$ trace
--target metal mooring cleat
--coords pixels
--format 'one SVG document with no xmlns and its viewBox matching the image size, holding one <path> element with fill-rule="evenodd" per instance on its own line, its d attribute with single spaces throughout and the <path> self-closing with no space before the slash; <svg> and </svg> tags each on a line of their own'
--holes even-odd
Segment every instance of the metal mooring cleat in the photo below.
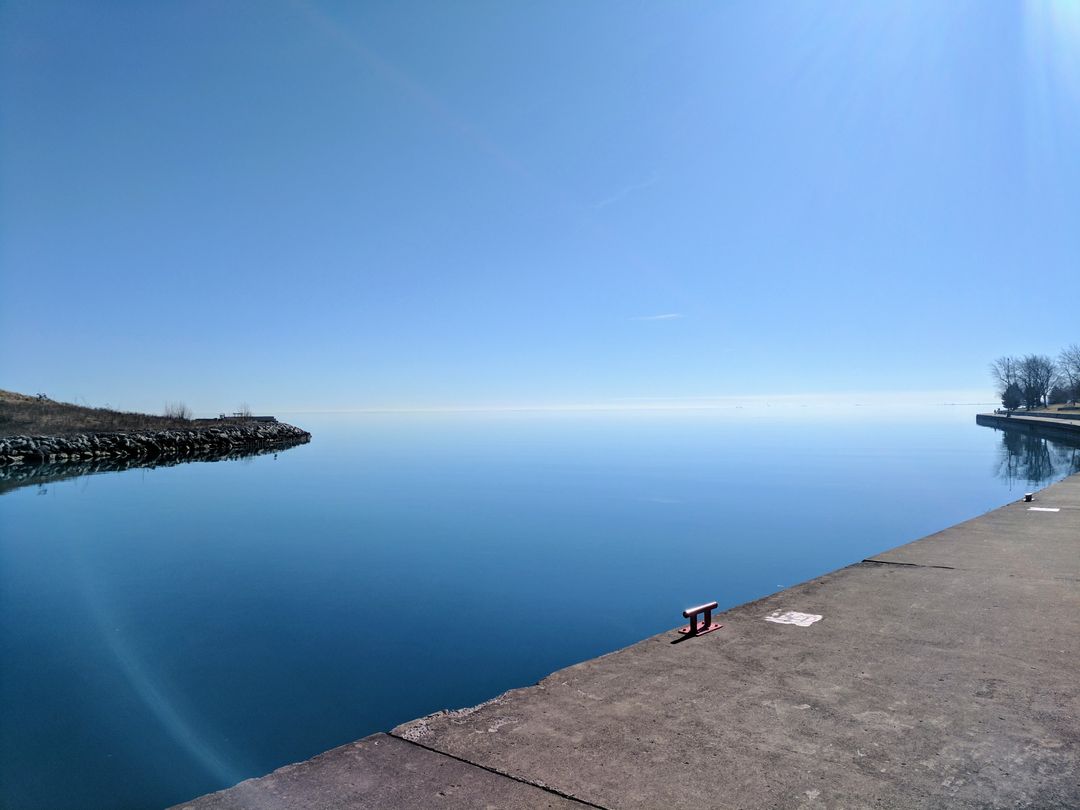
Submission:
<svg viewBox="0 0 1080 810">
<path fill-rule="evenodd" d="M 679 629 L 680 633 L 690 636 L 700 636 L 721 628 L 722 624 L 712 623 L 711 616 L 712 611 L 718 607 L 718 603 L 714 601 L 697 607 L 687 609 L 682 612 L 683 617 L 690 619 L 690 625 Z M 699 625 L 698 618 L 703 613 L 703 620 Z"/>
</svg>

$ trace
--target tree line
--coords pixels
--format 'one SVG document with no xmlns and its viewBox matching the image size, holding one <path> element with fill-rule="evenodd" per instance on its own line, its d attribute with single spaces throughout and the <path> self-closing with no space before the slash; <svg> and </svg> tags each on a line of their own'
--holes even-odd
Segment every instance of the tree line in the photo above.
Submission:
<svg viewBox="0 0 1080 810">
<path fill-rule="evenodd" d="M 1031 409 L 1080 400 L 1080 344 L 1073 344 L 1062 350 L 1056 359 L 1044 355 L 1004 356 L 992 362 L 990 367 L 1003 407 L 1008 410 L 1014 410 L 1022 406 Z"/>
</svg>

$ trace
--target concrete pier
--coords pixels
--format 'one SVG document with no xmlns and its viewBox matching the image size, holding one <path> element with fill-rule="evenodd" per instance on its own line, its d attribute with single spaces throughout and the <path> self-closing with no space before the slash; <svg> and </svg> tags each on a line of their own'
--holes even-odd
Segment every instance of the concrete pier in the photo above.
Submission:
<svg viewBox="0 0 1080 810">
<path fill-rule="evenodd" d="M 881 807 L 894 808 L 1080 808 L 1080 476 L 1073 476 L 1022 501 L 712 618 L 725 626 L 709 635 L 683 640 L 673 631 L 555 673 L 535 686 L 511 691 L 477 707 L 429 716 L 181 806 L 193 810 L 236 808 L 570 808 L 574 807 L 633 808 Z M 772 622 L 790 611 L 821 619 L 793 624 Z"/>
<path fill-rule="evenodd" d="M 1031 415 L 1015 413 L 1008 415 L 993 413 L 986 413 L 975 416 L 977 424 L 990 427 L 1022 431 L 1033 432 L 1050 439 L 1060 439 L 1070 442 L 1080 441 L 1080 416 L 1063 415 Z"/>
</svg>

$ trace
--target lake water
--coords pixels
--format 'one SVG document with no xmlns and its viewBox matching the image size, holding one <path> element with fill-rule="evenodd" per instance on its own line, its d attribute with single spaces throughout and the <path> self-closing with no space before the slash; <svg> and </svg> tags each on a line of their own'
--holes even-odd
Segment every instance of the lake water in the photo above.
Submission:
<svg viewBox="0 0 1080 810">
<path fill-rule="evenodd" d="M 1057 443 L 975 426 L 975 406 L 895 409 L 754 408 L 691 412 L 291 415 L 286 420 L 313 431 L 311 444 L 248 459 L 133 470 L 23 486 L 0 495 L 0 805 L 23 808 L 154 808 L 179 802 L 439 709 L 470 705 L 681 623 L 681 608 L 717 598 L 722 607 L 743 603 L 974 516 L 1080 468 L 1080 451 Z"/>
</svg>

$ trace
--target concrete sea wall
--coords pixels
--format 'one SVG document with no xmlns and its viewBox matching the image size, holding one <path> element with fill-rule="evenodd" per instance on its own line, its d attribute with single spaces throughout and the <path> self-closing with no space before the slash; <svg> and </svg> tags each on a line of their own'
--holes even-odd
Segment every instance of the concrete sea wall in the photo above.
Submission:
<svg viewBox="0 0 1080 810">
<path fill-rule="evenodd" d="M 1080 421 L 1062 417 L 1033 416 L 1014 414 L 1010 416 L 986 413 L 976 415 L 976 421 L 979 425 L 1008 430 L 1013 430 L 1036 433 L 1049 439 L 1060 439 L 1067 442 L 1075 443 L 1080 441 Z"/>
</svg>

